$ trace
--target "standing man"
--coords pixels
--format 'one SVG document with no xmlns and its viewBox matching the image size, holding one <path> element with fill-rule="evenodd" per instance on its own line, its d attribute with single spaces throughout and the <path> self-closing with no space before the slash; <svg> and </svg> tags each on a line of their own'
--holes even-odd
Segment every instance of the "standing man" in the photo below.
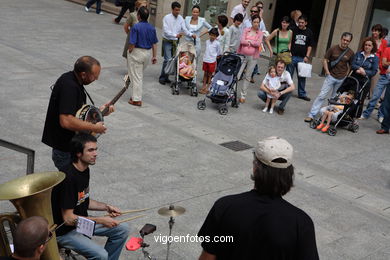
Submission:
<svg viewBox="0 0 390 260">
<path fill-rule="evenodd" d="M 280 79 L 281 87 L 275 92 L 271 92 L 266 86 L 266 80 L 263 81 L 260 87 L 260 91 L 258 93 L 258 97 L 265 102 L 266 102 L 267 98 L 267 94 L 273 95 L 275 99 L 281 100 L 281 102 L 278 107 L 277 113 L 280 115 L 284 115 L 285 107 L 292 94 L 292 92 L 295 88 L 295 86 L 289 72 L 285 70 L 286 65 L 284 61 L 282 60 L 278 60 L 276 64 L 276 68 L 277 76 L 281 78 Z"/>
<path fill-rule="evenodd" d="M 247 8 L 250 2 L 250 0 L 242 0 L 242 3 L 238 5 L 237 5 L 233 8 L 230 16 L 231 20 L 231 25 L 234 21 L 234 18 L 236 14 L 241 13 L 243 16 L 243 20 L 245 23 L 245 20 L 249 19 L 246 8 Z"/>
<path fill-rule="evenodd" d="M 137 16 L 139 22 L 133 26 L 130 32 L 130 37 L 128 53 L 128 62 L 129 74 L 131 81 L 132 92 L 132 96 L 129 101 L 129 104 L 136 106 L 142 106 L 142 90 L 143 72 L 147 66 L 150 55 L 150 49 L 152 49 L 152 64 L 156 64 L 157 60 L 156 56 L 157 52 L 157 43 L 158 41 L 155 28 L 148 23 L 149 12 L 147 8 L 142 6 L 138 9 Z"/>
<path fill-rule="evenodd" d="M 79 119 L 75 117 L 76 113 L 86 102 L 86 91 L 83 85 L 88 85 L 99 78 L 101 67 L 99 61 L 90 56 L 83 56 L 78 59 L 74 65 L 74 70 L 63 74 L 56 82 L 53 87 L 48 107 L 42 139 L 42 142 L 52 147 L 52 158 L 55 165 L 58 169 L 71 162 L 69 150 L 69 144 L 71 139 L 77 131 L 85 131 L 99 133 L 105 133 L 106 128 L 102 122 L 94 124 Z M 110 105 L 109 113 L 114 112 L 114 107 Z M 100 107 L 100 112 L 107 106 L 107 104 Z"/>
<path fill-rule="evenodd" d="M 164 60 L 161 72 L 159 79 L 159 83 L 163 85 L 171 83 L 169 79 L 169 75 L 164 72 L 165 68 L 169 59 L 170 59 L 175 55 L 177 46 L 179 40 L 182 36 L 184 34 L 195 39 L 196 39 L 196 35 L 189 32 L 185 25 L 183 17 L 179 14 L 181 9 L 181 5 L 177 2 L 173 2 L 171 5 L 172 13 L 165 15 L 163 19 L 162 52 L 163 57 L 164 55 Z"/>
<path fill-rule="evenodd" d="M 39 260 L 45 249 L 47 244 L 50 240 L 52 238 L 52 234 L 49 230 L 48 225 L 48 221 L 44 217 L 38 216 L 34 216 L 25 219 L 20 222 L 17 226 L 15 233 L 13 235 L 14 252 L 12 256 L 8 257 L 4 256 L 0 256 L 0 260 Z"/>
<path fill-rule="evenodd" d="M 94 136 L 87 134 L 78 134 L 73 137 L 70 145 L 72 162 L 60 169 L 66 176 L 65 180 L 54 188 L 52 194 L 52 207 L 54 223 L 61 227 L 56 230 L 57 240 L 58 244 L 62 246 L 70 249 L 89 259 L 114 260 L 118 260 L 122 249 L 128 237 L 129 231 L 128 225 L 119 222 L 113 218 L 122 214 L 119 209 L 108 204 L 96 201 L 90 198 L 90 190 L 89 185 L 90 173 L 89 166 L 95 164 L 97 156 L 97 141 Z M 76 224 L 80 216 L 95 221 L 96 224 L 93 235 L 100 236 L 104 236 L 108 238 L 104 248 L 98 245 L 89 238 L 76 231 Z M 94 217 L 88 216 L 88 210 L 108 212 L 109 216 Z M 65 225 L 60 226 L 63 222 Z"/>
<path fill-rule="evenodd" d="M 292 63 L 287 66 L 287 69 L 293 78 L 294 70 L 297 69 L 298 71 L 298 63 L 303 62 L 308 63 L 311 55 L 313 40 L 313 34 L 311 30 L 307 26 L 307 18 L 305 15 L 301 15 L 298 19 L 298 28 L 293 28 L 293 36 L 291 44 Z M 300 77 L 297 72 L 298 84 L 298 98 L 302 99 L 306 101 L 310 101 L 310 99 L 307 95 L 305 90 L 306 78 Z"/>
<path fill-rule="evenodd" d="M 288 193 L 293 185 L 294 168 L 292 164 L 293 148 L 286 140 L 278 137 L 269 137 L 258 142 L 254 152 L 253 171 L 251 178 L 254 182 L 254 190 L 221 198 L 215 202 L 197 236 L 209 237 L 209 241 L 205 241 L 201 243 L 203 250 L 200 256 L 199 260 L 232 259 L 286 259 L 315 260 L 319 259 L 316 245 L 314 225 L 310 217 L 302 210 L 284 200 L 282 196 Z M 214 242 L 222 238 L 227 239 L 229 236 L 231 240 L 224 243 Z"/>
<path fill-rule="evenodd" d="M 387 72 L 386 76 L 387 81 L 386 85 L 387 85 L 384 98 L 381 104 L 381 109 L 384 116 L 384 117 L 381 123 L 381 129 L 376 131 L 377 134 L 389 134 L 390 124 L 390 67 L 388 67 L 386 72 Z M 389 49 L 388 47 L 387 50 Z"/>
<path fill-rule="evenodd" d="M 352 40 L 353 36 L 352 33 L 344 32 L 341 37 L 340 43 L 336 45 L 329 48 L 324 57 L 323 63 L 323 67 L 325 72 L 326 77 L 319 94 L 315 100 L 308 115 L 304 120 L 306 122 L 311 122 L 317 114 L 321 107 L 323 102 L 331 92 L 331 97 L 334 97 L 338 88 L 340 87 L 345 78 L 348 74 L 350 72 L 352 60 L 354 53 L 348 46 Z"/>
</svg>

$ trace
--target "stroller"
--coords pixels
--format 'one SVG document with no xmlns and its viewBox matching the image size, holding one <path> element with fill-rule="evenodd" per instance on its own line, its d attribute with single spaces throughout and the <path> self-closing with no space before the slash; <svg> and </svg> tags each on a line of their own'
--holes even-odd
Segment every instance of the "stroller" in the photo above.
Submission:
<svg viewBox="0 0 390 260">
<path fill-rule="evenodd" d="M 184 84 L 187 84 L 187 89 L 190 89 L 190 96 L 197 96 L 198 94 L 196 83 L 196 66 L 197 62 L 196 51 L 194 44 L 187 42 L 183 42 L 178 45 L 175 56 L 176 64 L 175 79 L 171 86 L 172 95 L 179 95 L 180 89 Z M 180 73 L 181 67 L 181 59 L 185 56 L 189 64 L 185 65 L 192 67 L 195 73 L 189 75 L 185 75 Z"/>
<path fill-rule="evenodd" d="M 342 84 L 337 90 L 336 96 L 328 100 L 328 105 L 343 105 L 344 107 L 342 112 L 338 116 L 336 121 L 332 122 L 327 132 L 331 136 L 335 136 L 337 133 L 337 126 L 343 127 L 352 132 L 357 133 L 359 128 L 359 126 L 356 119 L 360 106 L 363 106 L 364 94 L 366 93 L 365 89 L 369 87 L 368 85 L 369 79 L 366 77 L 362 78 L 358 78 L 354 76 L 349 76 L 344 80 Z M 354 91 L 354 98 L 350 104 L 341 104 L 337 102 L 337 101 L 342 93 L 350 91 L 350 90 Z M 318 118 L 311 121 L 309 126 L 314 130 L 320 123 L 321 119 Z"/>
<path fill-rule="evenodd" d="M 231 102 L 232 107 L 238 108 L 237 91 L 237 81 L 238 83 L 237 75 L 240 69 L 244 56 L 235 53 L 225 52 L 221 58 L 216 73 L 213 77 L 211 81 L 209 92 L 204 99 L 199 101 L 197 104 L 197 108 L 200 110 L 204 110 L 206 107 L 206 97 L 211 99 L 212 102 L 218 104 L 218 110 L 221 115 L 226 115 L 228 111 L 227 103 Z"/>
</svg>

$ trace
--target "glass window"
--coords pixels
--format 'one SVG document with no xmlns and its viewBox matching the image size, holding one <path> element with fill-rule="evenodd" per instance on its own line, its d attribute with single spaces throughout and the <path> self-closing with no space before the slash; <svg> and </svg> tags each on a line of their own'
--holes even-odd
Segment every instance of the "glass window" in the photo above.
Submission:
<svg viewBox="0 0 390 260">
<path fill-rule="evenodd" d="M 195 5 L 199 5 L 201 10 L 200 11 L 200 16 L 203 17 L 213 26 L 217 24 L 217 19 L 218 15 L 223 14 L 227 15 L 226 14 L 228 2 L 228 0 L 187 0 L 186 3 L 186 9 L 185 16 L 191 16 L 192 11 L 192 7 Z"/>
</svg>

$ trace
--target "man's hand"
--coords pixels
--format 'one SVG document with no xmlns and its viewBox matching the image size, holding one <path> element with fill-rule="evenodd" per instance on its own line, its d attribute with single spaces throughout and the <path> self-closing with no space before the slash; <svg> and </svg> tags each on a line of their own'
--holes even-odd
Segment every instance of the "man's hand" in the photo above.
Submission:
<svg viewBox="0 0 390 260">
<path fill-rule="evenodd" d="M 110 115 L 113 111 L 114 113 L 115 109 L 114 105 L 109 105 L 109 103 L 107 103 L 103 105 L 98 109 L 101 111 L 103 111 L 106 107 L 110 106 L 109 107 L 107 114 L 103 115 L 105 116 L 107 116 Z"/>
<path fill-rule="evenodd" d="M 152 57 L 152 61 L 151 59 L 152 63 L 152 64 L 156 64 L 157 62 L 157 58 L 156 57 Z"/>
<path fill-rule="evenodd" d="M 107 211 L 110 215 L 112 217 L 116 217 L 122 215 L 121 210 L 120 212 L 119 208 L 112 206 L 107 204 Z"/>
<path fill-rule="evenodd" d="M 195 39 L 196 39 L 196 34 L 192 34 L 192 38 Z"/>
<path fill-rule="evenodd" d="M 183 34 L 181 33 L 180 33 L 176 35 L 176 38 L 180 39 L 181 38 Z"/>
<path fill-rule="evenodd" d="M 100 133 L 105 133 L 107 129 L 104 124 L 104 122 L 99 122 L 94 125 L 94 128 L 93 132 Z"/>
<path fill-rule="evenodd" d="M 101 217 L 99 220 L 100 224 L 101 224 L 106 227 L 111 228 L 112 228 L 119 225 L 119 222 L 115 220 L 110 217 Z"/>
<path fill-rule="evenodd" d="M 303 60 L 306 64 L 307 63 L 309 62 L 309 59 L 306 55 Z"/>
</svg>

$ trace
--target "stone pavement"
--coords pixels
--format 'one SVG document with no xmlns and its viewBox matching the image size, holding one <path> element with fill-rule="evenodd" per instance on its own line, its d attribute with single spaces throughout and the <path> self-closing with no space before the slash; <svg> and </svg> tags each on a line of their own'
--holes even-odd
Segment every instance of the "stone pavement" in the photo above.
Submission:
<svg viewBox="0 0 390 260">
<path fill-rule="evenodd" d="M 374 131 L 380 126 L 373 118 L 362 122 L 358 134 L 340 129 L 335 137 L 313 131 L 303 120 L 312 104 L 292 97 L 283 116 L 261 113 L 262 104 L 255 95 L 267 64 L 266 60 L 261 63 L 262 74 L 250 88 L 247 102 L 237 109 L 229 107 L 229 114 L 222 117 L 208 99 L 206 111 L 198 111 L 196 104 L 202 97 L 190 97 L 184 89 L 179 96 L 171 95 L 169 87 L 157 83 L 162 61 L 160 55 L 158 65 L 149 65 L 145 72 L 143 106 L 139 108 L 128 105 L 129 91 L 116 103 L 116 112 L 105 119 L 109 132 L 99 138 L 99 157 L 96 165 L 92 167 L 91 184 L 92 197 L 118 206 L 123 209 L 150 208 L 146 217 L 131 222 L 137 231 L 147 222 L 158 226 L 154 235 L 168 235 L 168 218 L 157 215 L 157 209 L 172 203 L 187 208 L 186 214 L 176 218 L 173 235 L 196 235 L 215 199 L 225 195 L 246 191 L 253 185 L 250 179 L 252 156 L 251 150 L 234 152 L 219 145 L 224 142 L 238 140 L 253 146 L 259 138 L 276 135 L 286 138 L 295 147 L 296 184 L 286 199 L 305 210 L 313 219 L 316 229 L 317 243 L 321 259 L 390 259 L 390 187 L 389 136 L 377 136 Z M 125 60 L 121 56 L 125 37 L 122 27 L 112 23 L 113 14 L 97 15 L 92 12 L 86 13 L 80 5 L 61 0 L 14 1 L 2 0 L 0 12 L 0 125 L 2 139 L 34 149 L 36 153 L 35 172 L 55 170 L 51 158 L 51 149 L 40 142 L 51 86 L 62 73 L 70 70 L 78 56 L 89 55 L 96 57 L 102 63 L 102 72 L 99 80 L 86 87 L 97 105 L 113 98 L 123 85 L 122 77 L 126 72 Z M 0 147 L 0 183 L 25 175 L 26 156 Z M 202 249 L 198 243 L 174 243 L 171 247 L 171 259 L 195 259 Z M 159 259 L 165 258 L 166 245 L 154 242 L 153 235 L 148 235 L 147 240 L 151 254 Z M 307 86 L 310 97 L 315 98 L 324 79 L 313 75 Z M 141 252 L 124 252 L 121 259 L 142 259 Z M 13 210 L 13 206 L 8 202 L 0 202 L 0 212 Z"/>
</svg>

